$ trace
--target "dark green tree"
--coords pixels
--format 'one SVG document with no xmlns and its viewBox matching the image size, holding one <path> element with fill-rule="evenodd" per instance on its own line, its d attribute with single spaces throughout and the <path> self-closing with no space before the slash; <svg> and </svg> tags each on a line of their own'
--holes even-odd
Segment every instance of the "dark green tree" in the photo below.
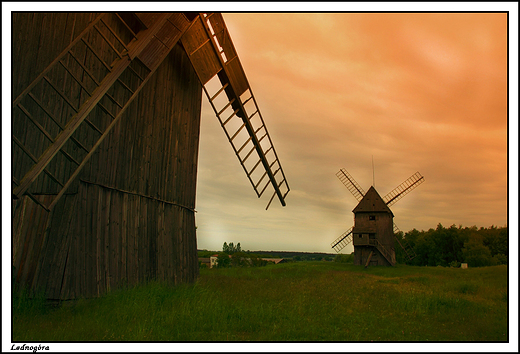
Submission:
<svg viewBox="0 0 520 354">
<path fill-rule="evenodd" d="M 249 258 L 247 254 L 243 252 L 234 252 L 231 256 L 231 266 L 236 267 L 242 267 L 249 266 L 250 264 Z"/>
<path fill-rule="evenodd" d="M 237 252 L 242 252 L 241 248 L 240 243 L 237 243 L 236 247 L 231 241 L 228 245 L 225 241 L 223 245 L 222 251 L 230 255 L 231 255 Z"/>
<path fill-rule="evenodd" d="M 488 247 L 486 247 L 480 237 L 473 237 L 464 245 L 463 252 L 464 261 L 471 267 L 480 267 L 494 265 L 496 264 L 494 260 Z"/>
<path fill-rule="evenodd" d="M 228 254 L 223 252 L 221 253 L 219 253 L 217 259 L 217 263 L 216 267 L 219 268 L 226 268 L 230 267 L 231 263 L 231 261 Z"/>
</svg>

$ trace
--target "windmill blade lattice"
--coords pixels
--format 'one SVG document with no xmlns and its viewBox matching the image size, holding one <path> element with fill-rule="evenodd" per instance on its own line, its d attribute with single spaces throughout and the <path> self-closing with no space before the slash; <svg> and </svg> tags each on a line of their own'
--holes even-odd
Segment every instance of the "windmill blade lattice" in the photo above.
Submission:
<svg viewBox="0 0 520 354">
<path fill-rule="evenodd" d="M 403 238 L 402 243 L 396 236 L 396 234 L 400 232 L 400 230 L 394 222 L 394 235 L 395 239 L 403 250 L 405 254 L 409 261 L 413 260 L 417 255 L 413 247 L 408 243 L 406 239 Z"/>
<path fill-rule="evenodd" d="M 350 229 L 345 232 L 334 241 L 331 243 L 331 247 L 338 253 L 350 243 L 351 243 L 353 239 L 352 235 L 353 227 L 350 228 Z"/>
<path fill-rule="evenodd" d="M 229 141 L 257 195 L 259 199 L 270 184 L 273 188 L 274 192 L 268 204 L 266 210 L 277 195 L 283 207 L 286 205 L 285 198 L 290 190 L 278 157 L 251 89 L 228 32 L 221 14 L 217 13 L 210 14 L 201 14 L 182 39 L 182 43 L 195 70 L 212 107 Z"/>
<path fill-rule="evenodd" d="M 404 182 L 382 198 L 383 200 L 389 207 L 394 204 L 399 200 L 418 186 L 424 182 L 424 177 L 418 172 L 417 172 L 406 180 Z"/>
<path fill-rule="evenodd" d="M 359 202 L 365 195 L 365 192 L 361 187 L 346 170 L 342 168 L 339 172 L 335 174 L 340 180 L 347 188 Z"/>
<path fill-rule="evenodd" d="M 164 59 L 187 29 L 189 24 L 182 14 L 160 14 L 150 27 L 136 34 L 117 13 L 101 14 L 87 26 L 43 72 L 12 102 L 13 116 L 22 128 L 13 132 L 12 140 L 14 152 L 33 162 L 25 164 L 17 164 L 12 176 L 13 188 L 13 198 L 18 199 L 26 195 L 49 212 L 71 185 L 91 157 L 116 124 Z M 40 141 L 38 148 L 28 137 L 26 131 L 34 132 L 31 138 Z M 34 193 L 49 195 L 45 203 Z"/>
</svg>

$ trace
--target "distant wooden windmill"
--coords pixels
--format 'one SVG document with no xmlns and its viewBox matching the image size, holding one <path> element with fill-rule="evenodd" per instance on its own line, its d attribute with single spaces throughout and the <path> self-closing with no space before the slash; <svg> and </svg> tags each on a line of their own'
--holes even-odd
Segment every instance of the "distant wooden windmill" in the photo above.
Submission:
<svg viewBox="0 0 520 354">
<path fill-rule="evenodd" d="M 206 94 L 257 196 L 261 197 L 270 185 L 274 191 L 267 208 L 276 195 L 284 207 L 289 187 L 265 124 L 221 14 L 217 13 L 23 13 L 12 15 L 13 67 L 12 139 L 13 277 L 16 287 L 43 291 L 48 298 L 61 299 L 98 296 L 110 289 L 154 279 L 177 283 L 194 281 L 198 273 L 197 249 L 195 229 L 195 197 L 202 90 Z"/>
<path fill-rule="evenodd" d="M 425 181 L 424 177 L 418 172 L 413 175 L 389 193 L 382 198 L 372 185 L 366 193 L 345 169 L 341 169 L 336 175 L 359 202 L 353 210 L 354 216 L 354 226 L 348 230 L 330 244 L 337 253 L 352 242 L 354 247 L 354 265 L 381 265 L 392 266 L 396 264 L 395 253 L 395 240 L 401 246 L 409 259 L 413 259 L 415 255 L 413 249 L 405 246 L 394 236 L 399 230 L 393 222 L 394 213 L 388 208 Z"/>
</svg>

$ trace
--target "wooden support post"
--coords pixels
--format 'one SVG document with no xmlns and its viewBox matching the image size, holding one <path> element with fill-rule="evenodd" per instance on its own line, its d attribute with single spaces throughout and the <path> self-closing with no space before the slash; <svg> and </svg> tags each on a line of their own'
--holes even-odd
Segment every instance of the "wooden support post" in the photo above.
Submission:
<svg viewBox="0 0 520 354">
<path fill-rule="evenodd" d="M 367 261 L 365 265 L 365 268 L 367 268 L 369 264 L 373 254 L 373 250 L 372 250 L 369 255 L 367 259 Z"/>
</svg>

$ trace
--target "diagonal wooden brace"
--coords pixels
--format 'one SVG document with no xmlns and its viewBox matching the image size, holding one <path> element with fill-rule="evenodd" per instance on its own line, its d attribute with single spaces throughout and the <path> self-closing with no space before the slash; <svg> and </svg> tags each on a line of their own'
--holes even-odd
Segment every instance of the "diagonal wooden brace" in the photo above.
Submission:
<svg viewBox="0 0 520 354">
<path fill-rule="evenodd" d="M 41 173 L 76 130 L 109 89 L 115 82 L 131 62 L 131 59 L 138 55 L 145 48 L 148 43 L 162 27 L 167 20 L 170 14 L 163 14 L 153 27 L 143 32 L 141 37 L 135 42 L 133 47 L 129 50 L 129 56 L 125 56 L 116 63 L 111 73 L 101 82 L 99 87 L 94 91 L 92 97 L 82 106 L 60 134 L 56 138 L 53 144 L 49 146 L 45 152 L 40 157 L 37 162 L 25 175 L 21 180 L 19 185 L 13 191 L 13 198 L 20 198 Z"/>
</svg>

